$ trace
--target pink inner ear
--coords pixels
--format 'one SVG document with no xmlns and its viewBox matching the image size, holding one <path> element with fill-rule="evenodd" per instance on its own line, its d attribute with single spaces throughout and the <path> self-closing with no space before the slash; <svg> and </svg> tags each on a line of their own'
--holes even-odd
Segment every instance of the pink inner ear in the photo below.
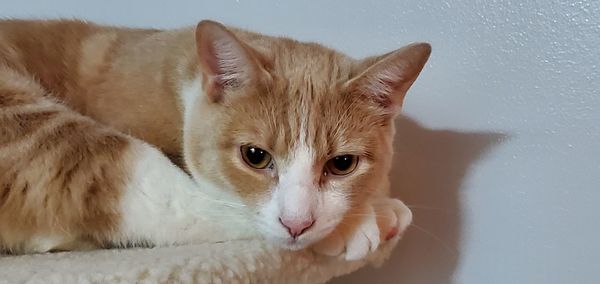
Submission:
<svg viewBox="0 0 600 284">
<path fill-rule="evenodd" d="M 399 78 L 393 74 L 378 74 L 370 78 L 364 89 L 373 99 L 379 103 L 384 107 L 391 107 L 395 104 L 394 95 L 398 90 L 401 83 Z"/>
<path fill-rule="evenodd" d="M 362 93 L 369 96 L 373 100 L 385 108 L 389 108 L 401 103 L 401 98 L 397 99 L 396 96 L 402 96 L 402 86 L 404 82 L 401 72 L 401 68 L 397 66 L 386 66 L 387 68 L 380 70 L 372 70 L 373 73 L 365 76 L 361 83 L 360 89 Z"/>
<path fill-rule="evenodd" d="M 428 59 L 431 51 L 430 45 L 425 43 L 415 43 L 407 46 L 384 56 L 377 61 L 362 74 L 362 78 L 358 79 L 358 90 L 363 94 L 368 95 L 371 99 L 375 101 L 385 108 L 396 109 L 400 107 L 407 91 L 414 82 L 424 66 Z"/>
<path fill-rule="evenodd" d="M 238 88 L 244 81 L 248 79 L 248 74 L 247 61 L 244 57 L 243 52 L 239 46 L 233 46 L 238 44 L 225 39 L 216 39 L 207 47 L 206 62 L 209 68 L 211 74 L 206 74 L 209 76 L 215 81 L 216 86 L 221 89 L 230 88 Z"/>
<path fill-rule="evenodd" d="M 253 62 L 241 42 L 223 26 L 217 23 L 209 22 L 202 22 L 197 26 L 196 35 L 199 61 L 205 80 L 206 91 L 212 100 L 216 101 L 220 100 L 224 90 L 238 88 L 250 80 Z"/>
<path fill-rule="evenodd" d="M 217 66 L 219 82 L 224 87 L 233 87 L 231 88 L 239 87 L 243 81 L 248 80 L 249 75 L 248 60 L 245 56 L 243 48 L 232 38 L 222 38 L 214 42 L 215 59 Z"/>
</svg>

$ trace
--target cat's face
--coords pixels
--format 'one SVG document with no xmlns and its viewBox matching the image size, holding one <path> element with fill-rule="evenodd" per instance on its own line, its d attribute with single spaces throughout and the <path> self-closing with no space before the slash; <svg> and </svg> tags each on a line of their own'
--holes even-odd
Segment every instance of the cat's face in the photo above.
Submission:
<svg viewBox="0 0 600 284">
<path fill-rule="evenodd" d="M 289 40 L 260 37 L 239 31 L 235 36 L 218 24 L 210 23 L 199 24 L 197 33 L 202 81 L 203 96 L 196 100 L 194 111 L 186 130 L 186 163 L 195 177 L 209 179 L 221 186 L 237 193 L 256 214 L 256 224 L 266 237 L 280 245 L 294 249 L 303 248 L 325 237 L 347 216 L 359 211 L 362 204 L 377 191 L 385 190 L 392 154 L 393 118 L 401 103 L 401 98 L 420 71 L 429 54 L 429 47 L 424 45 L 410 48 L 411 54 L 401 55 L 390 54 L 381 58 L 356 61 L 336 52 L 314 44 L 303 44 Z M 386 60 L 402 61 L 405 66 L 389 65 Z M 402 59 L 409 55 L 422 57 L 413 61 Z"/>
</svg>

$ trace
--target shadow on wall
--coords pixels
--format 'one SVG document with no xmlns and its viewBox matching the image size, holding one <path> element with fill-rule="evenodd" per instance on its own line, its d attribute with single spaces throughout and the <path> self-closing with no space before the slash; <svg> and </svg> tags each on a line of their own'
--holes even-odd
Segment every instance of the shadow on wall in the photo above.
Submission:
<svg viewBox="0 0 600 284">
<path fill-rule="evenodd" d="M 336 279 L 330 283 L 406 283 L 413 284 L 452 283 L 454 272 L 458 264 L 460 256 L 459 242 L 461 230 L 460 199 L 462 182 L 471 165 L 475 162 L 494 146 L 501 142 L 506 136 L 502 134 L 487 132 L 466 133 L 443 130 L 433 130 L 422 127 L 409 118 L 399 117 L 396 122 L 395 157 L 391 176 L 392 194 L 403 201 L 410 207 L 414 215 L 413 226 L 410 227 L 389 260 L 379 269 L 367 268 L 353 274 Z"/>
</svg>

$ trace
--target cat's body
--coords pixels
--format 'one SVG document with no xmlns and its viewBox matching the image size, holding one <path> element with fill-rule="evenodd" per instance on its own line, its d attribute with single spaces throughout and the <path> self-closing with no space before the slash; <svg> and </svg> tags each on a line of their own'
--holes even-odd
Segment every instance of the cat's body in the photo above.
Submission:
<svg viewBox="0 0 600 284">
<path fill-rule="evenodd" d="M 201 241 L 215 241 L 255 236 L 259 232 L 284 247 L 301 248 L 323 239 L 346 217 L 346 228 L 340 228 L 342 249 L 351 250 L 363 226 L 367 232 L 367 250 L 376 248 L 382 231 L 400 226 L 402 230 L 410 221 L 410 211 L 386 197 L 394 116 L 406 91 L 415 79 L 429 55 L 429 46 L 418 45 L 378 58 L 357 61 L 315 44 L 303 44 L 289 39 L 269 37 L 205 22 L 196 27 L 170 31 L 131 29 L 107 27 L 76 21 L 9 21 L 0 22 L 0 247 L 13 252 L 38 252 L 47 250 L 149 243 L 157 245 Z M 354 162 L 352 172 L 337 175 L 326 170 L 338 156 Z M 149 144 L 154 145 L 192 175 L 193 181 Z M 363 92 L 381 92 L 371 101 L 358 95 Z M 365 212 L 386 218 L 364 221 Z"/>
</svg>

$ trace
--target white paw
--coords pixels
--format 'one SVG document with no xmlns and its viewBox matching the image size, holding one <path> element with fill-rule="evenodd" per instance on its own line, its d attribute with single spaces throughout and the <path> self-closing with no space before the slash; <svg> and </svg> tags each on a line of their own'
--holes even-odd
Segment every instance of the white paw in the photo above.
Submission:
<svg viewBox="0 0 600 284">
<path fill-rule="evenodd" d="M 412 214 L 408 207 L 398 199 L 386 198 L 380 198 L 367 206 L 363 212 L 352 217 L 351 226 L 340 226 L 327 237 L 323 240 L 317 243 L 313 248 L 318 253 L 331 256 L 336 256 L 343 255 L 344 259 L 349 261 L 362 259 L 372 252 L 376 251 L 383 242 L 390 241 L 394 242 L 398 240 L 412 221 Z M 346 223 L 350 220 L 343 220 Z"/>
</svg>

